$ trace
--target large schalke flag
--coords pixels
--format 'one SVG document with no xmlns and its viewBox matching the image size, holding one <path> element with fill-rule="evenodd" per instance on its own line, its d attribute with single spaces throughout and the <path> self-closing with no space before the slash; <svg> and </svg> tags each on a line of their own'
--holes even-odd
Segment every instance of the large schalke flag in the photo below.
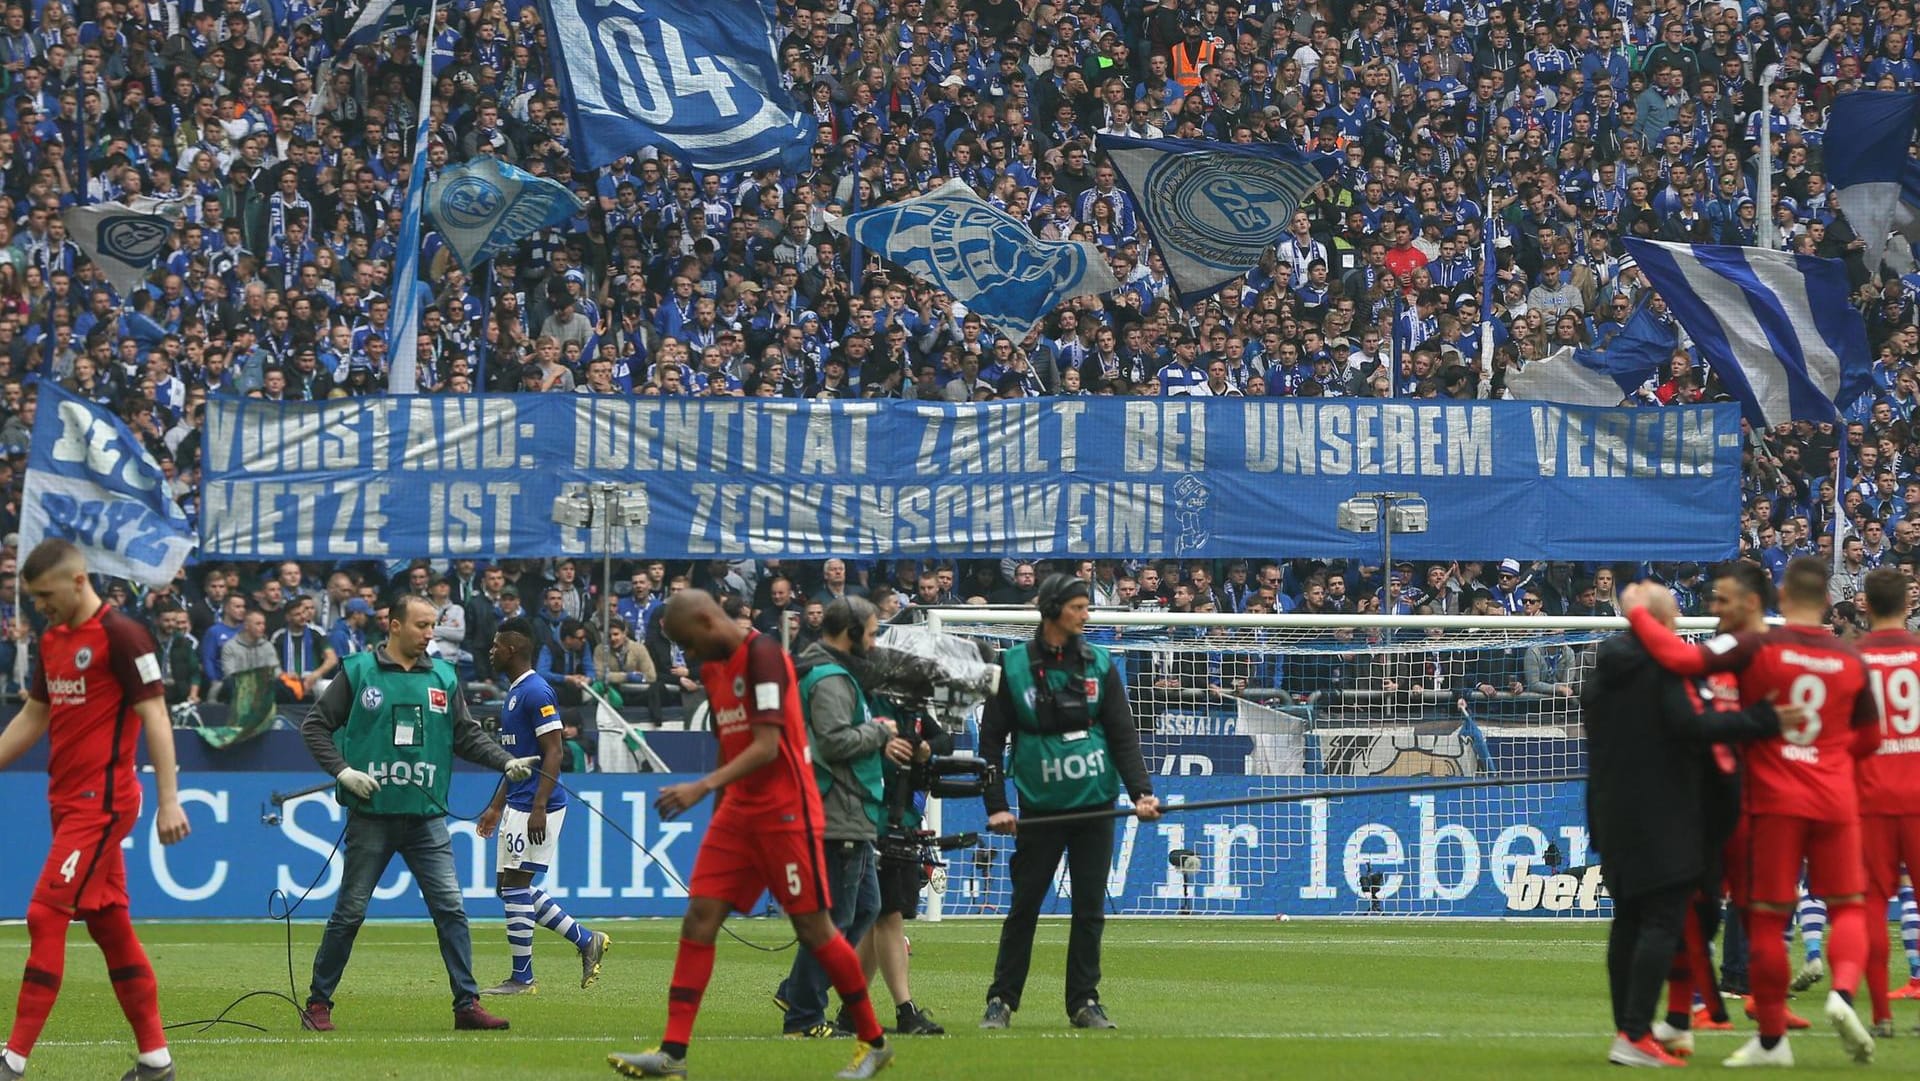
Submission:
<svg viewBox="0 0 1920 1081">
<path fill-rule="evenodd" d="M 134 207 L 115 202 L 70 208 L 63 216 L 67 231 L 89 260 L 100 266 L 115 290 L 123 296 L 139 288 L 157 258 L 166 251 L 173 230 L 174 216 L 153 212 L 145 205 Z"/>
<path fill-rule="evenodd" d="M 427 189 L 425 214 L 439 231 L 462 266 L 470 270 L 540 229 L 564 224 L 580 211 L 583 202 L 558 182 L 532 174 L 485 155 L 445 170 Z"/>
<path fill-rule="evenodd" d="M 783 85 L 776 55 L 778 35 L 774 0 L 573 0 L 537 0 L 548 34 L 548 49 L 574 145 L 575 163 L 594 170 L 644 147 L 657 147 L 699 170 L 724 171 L 780 166 L 795 173 L 806 167 L 818 127 L 811 115 L 795 110 Z"/>
<path fill-rule="evenodd" d="M 843 218 L 830 218 L 827 224 L 920 278 L 938 286 L 1009 338 L 1020 343 L 1059 304 L 1075 297 L 1114 290 L 1120 286 L 1097 247 L 1085 242 L 1040 240 L 1019 220 L 985 202 L 965 182 L 951 181 L 929 193 Z"/>
<path fill-rule="evenodd" d="M 1833 184 L 1833 197 L 1866 247 L 1867 268 L 1877 273 L 1890 231 L 1899 233 L 1909 241 L 1920 240 L 1920 215 L 1914 208 L 1919 166 L 1906 151 L 1913 144 L 1914 124 L 1920 117 L 1920 95 L 1904 90 L 1856 90 L 1833 99 L 1833 108 L 1827 117 L 1826 161 L 1827 180 Z"/>
<path fill-rule="evenodd" d="M 1101 135 L 1097 141 L 1140 209 L 1150 235 L 1164 259 L 1182 303 L 1206 296 L 1258 264 L 1266 251 L 1286 234 L 1293 215 L 1306 194 L 1338 170 L 1332 159 L 1312 159 L 1293 148 L 1270 144 L 1235 144 L 1166 138 L 1149 140 Z"/>
<path fill-rule="evenodd" d="M 1744 417 L 1755 427 L 1767 427 L 1793 420 L 1831 422 L 1871 385 L 1871 364 L 1864 319 L 1853 305 L 1843 262 L 1758 248 L 1654 242 L 1628 237 L 1626 247 L 1727 391 L 1741 403 Z"/>
<path fill-rule="evenodd" d="M 69 392 L 50 379 L 38 382 L 39 411 L 32 435 L 20 517 L 21 552 L 27 552 L 47 537 L 62 537 L 87 551 L 92 571 L 156 586 L 170 583 L 196 544 L 192 527 L 171 496 L 165 476 L 139 440 L 111 412 Z"/>
</svg>

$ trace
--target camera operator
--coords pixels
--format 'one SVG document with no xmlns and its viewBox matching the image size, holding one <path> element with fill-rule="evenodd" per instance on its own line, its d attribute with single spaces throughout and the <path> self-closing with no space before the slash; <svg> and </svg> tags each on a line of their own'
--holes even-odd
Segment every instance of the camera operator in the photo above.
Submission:
<svg viewBox="0 0 1920 1081">
<path fill-rule="evenodd" d="M 892 721 L 875 719 L 860 677 L 879 622 L 876 608 L 862 597 L 844 596 L 825 607 L 821 638 L 795 657 L 801 702 L 809 733 L 813 766 L 825 817 L 826 867 L 809 873 L 826 873 L 833 923 L 856 948 L 878 914 L 880 899 L 875 842 L 886 819 L 884 759 L 903 763 L 911 760 L 912 747 L 896 735 Z M 791 971 L 774 996 L 784 1012 L 783 1034 L 796 1038 L 828 1038 L 844 1034 L 826 1019 L 828 977 L 808 951 L 797 951 Z"/>
<path fill-rule="evenodd" d="M 1120 678 L 1107 651 L 1082 638 L 1091 601 L 1087 582 L 1058 573 L 1043 582 L 1035 598 L 1042 620 L 1034 639 L 1002 654 L 1000 687 L 988 701 L 980 729 L 981 756 L 997 767 L 1011 746 L 1009 773 L 1020 796 L 1021 818 L 1010 813 L 1003 783 L 989 784 L 984 797 L 992 832 L 1017 835 L 1011 862 L 1012 893 L 981 1028 L 1006 1029 L 1019 1005 L 1028 973 L 1038 915 L 1063 854 L 1067 857 L 1072 897 L 1066 983 L 1066 1011 L 1075 1028 L 1114 1029 L 1098 998 L 1106 880 L 1111 865 L 1114 817 L 1049 825 L 1046 816 L 1113 808 L 1122 778 L 1142 822 L 1161 817 Z"/>
<path fill-rule="evenodd" d="M 912 1000 L 907 939 L 903 922 L 917 917 L 926 864 L 920 835 L 926 787 L 915 780 L 916 769 L 889 764 L 886 771 L 887 827 L 881 838 L 878 870 L 880 903 L 877 920 L 860 943 L 860 953 L 871 989 L 875 972 L 883 976 L 896 1004 L 896 1031 L 904 1035 L 945 1035 L 945 1029 Z M 901 738 L 911 746 L 914 765 L 923 765 L 936 755 L 952 754 L 953 736 L 925 711 L 902 710 L 896 722 Z"/>
</svg>

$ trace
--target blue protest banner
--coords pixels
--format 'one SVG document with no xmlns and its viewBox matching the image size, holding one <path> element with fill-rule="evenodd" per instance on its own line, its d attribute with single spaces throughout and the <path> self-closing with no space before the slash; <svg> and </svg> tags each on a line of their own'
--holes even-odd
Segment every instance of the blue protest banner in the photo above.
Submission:
<svg viewBox="0 0 1920 1081">
<path fill-rule="evenodd" d="M 156 586 L 170 583 L 196 544 L 190 523 L 173 498 L 166 477 L 135 435 L 112 413 L 48 380 L 38 382 L 39 408 L 29 453 L 20 520 L 22 554 L 50 536 L 67 540 L 86 550 L 91 571 Z"/>
<path fill-rule="evenodd" d="M 1060 398 L 1000 403 L 826 402 L 602 396 L 517 395 L 286 403 L 226 398 L 209 403 L 201 539 L 207 554 L 236 558 L 373 559 L 580 555 L 602 550 L 597 530 L 558 527 L 550 518 L 554 498 L 593 482 L 615 481 L 644 498 L 646 522 L 613 530 L 615 553 L 665 558 L 1076 555 L 1089 558 L 1373 554 L 1379 537 L 1340 532 L 1336 507 L 1360 490 L 1408 490 L 1429 500 L 1429 532 L 1395 538 L 1395 553 L 1414 559 L 1486 558 L 1711 560 L 1731 556 L 1738 529 L 1741 431 L 1734 405 L 1637 410 L 1566 407 L 1545 403 L 1344 399 Z"/>
</svg>

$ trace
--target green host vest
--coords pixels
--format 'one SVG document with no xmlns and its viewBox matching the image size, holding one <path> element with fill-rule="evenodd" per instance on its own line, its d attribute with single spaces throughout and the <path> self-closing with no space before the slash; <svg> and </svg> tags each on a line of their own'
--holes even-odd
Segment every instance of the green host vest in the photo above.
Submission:
<svg viewBox="0 0 1920 1081">
<path fill-rule="evenodd" d="M 404 672 L 380 668 L 371 649 L 345 658 L 342 673 L 355 695 L 347 723 L 335 732 L 335 743 L 352 768 L 364 771 L 382 784 L 371 799 L 362 800 L 337 787 L 337 800 L 351 811 L 380 815 L 445 816 L 453 758 L 452 708 L 460 687 L 455 670 L 443 660 L 431 659 L 430 666 Z"/>
<path fill-rule="evenodd" d="M 1111 657 L 1104 648 L 1088 645 L 1093 661 L 1082 677 L 1091 681 L 1087 697 L 1091 727 L 1081 732 L 1043 732 L 1036 710 L 1037 691 L 1030 642 L 1008 649 L 1003 656 L 1003 675 L 1008 681 L 1015 712 L 1010 775 L 1017 789 L 1022 811 L 1060 812 L 1113 805 L 1119 794 L 1118 776 L 1111 763 L 1106 736 L 1099 717 L 1105 677 L 1112 667 Z M 1066 671 L 1042 670 L 1052 691 L 1059 692 L 1071 677 Z"/>
<path fill-rule="evenodd" d="M 863 811 L 879 832 L 886 832 L 886 807 L 884 791 L 884 756 L 876 751 L 847 764 L 860 788 Z M 824 677 L 841 676 L 853 683 L 856 694 L 857 712 L 853 722 L 856 727 L 872 723 L 872 713 L 864 691 L 848 670 L 837 664 L 831 663 L 811 668 L 799 683 L 803 711 L 811 740 L 811 691 Z M 833 787 L 834 779 L 830 766 L 815 759 L 813 767 L 820 794 L 824 797 Z"/>
</svg>

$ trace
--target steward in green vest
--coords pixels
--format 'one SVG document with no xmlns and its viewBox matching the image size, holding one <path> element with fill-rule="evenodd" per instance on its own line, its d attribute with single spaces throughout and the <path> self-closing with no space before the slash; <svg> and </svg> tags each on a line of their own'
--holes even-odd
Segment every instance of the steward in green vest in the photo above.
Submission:
<svg viewBox="0 0 1920 1081">
<path fill-rule="evenodd" d="M 857 679 L 878 626 L 878 609 L 863 597 L 844 596 L 825 607 L 819 640 L 803 649 L 794 662 L 810 743 L 810 753 L 823 807 L 826 865 L 833 923 L 856 948 L 874 922 L 880 908 L 875 839 L 885 820 L 884 755 L 904 761 L 912 749 L 894 734 L 893 722 L 877 720 L 866 692 Z M 786 980 L 775 992 L 776 1001 L 784 1004 L 783 1033 L 790 1036 L 825 1036 L 833 1032 L 825 1013 L 830 979 L 809 950 L 799 950 Z"/>
<path fill-rule="evenodd" d="M 1085 580 L 1055 573 L 1043 582 L 1036 598 L 1042 621 L 1034 640 L 1003 652 L 1000 687 L 987 704 L 980 728 L 980 755 L 1012 779 L 1021 805 L 1018 819 L 1009 809 L 1004 783 L 989 784 L 984 797 L 992 832 L 1017 836 L 1011 868 L 1012 894 L 981 1028 L 1007 1028 L 1019 1007 L 1030 964 L 1034 929 L 1063 855 L 1067 859 L 1073 904 L 1066 982 L 1066 1014 L 1076 1028 L 1114 1028 L 1098 997 L 1106 887 L 1114 840 L 1114 816 L 1050 824 L 1047 816 L 1113 809 L 1123 784 L 1137 817 L 1148 822 L 1160 817 L 1121 678 L 1106 650 L 1086 642 L 1081 633 L 1089 617 L 1090 591 Z"/>
<path fill-rule="evenodd" d="M 318 765 L 337 780 L 336 798 L 349 811 L 339 892 L 316 956 L 304 1023 L 309 1030 L 333 1031 L 333 999 L 374 889 L 397 853 L 413 874 L 434 923 L 452 987 L 455 1029 L 504 1030 L 509 1024 L 480 1007 L 471 964 L 471 941 L 446 823 L 453 756 L 499 771 L 516 783 L 532 776 L 538 757 L 515 758 L 485 734 L 467 710 L 457 673 L 448 663 L 425 655 L 437 620 L 436 609 L 421 597 L 403 596 L 391 606 L 384 645 L 349 657 L 302 724 L 303 739 Z"/>
</svg>

